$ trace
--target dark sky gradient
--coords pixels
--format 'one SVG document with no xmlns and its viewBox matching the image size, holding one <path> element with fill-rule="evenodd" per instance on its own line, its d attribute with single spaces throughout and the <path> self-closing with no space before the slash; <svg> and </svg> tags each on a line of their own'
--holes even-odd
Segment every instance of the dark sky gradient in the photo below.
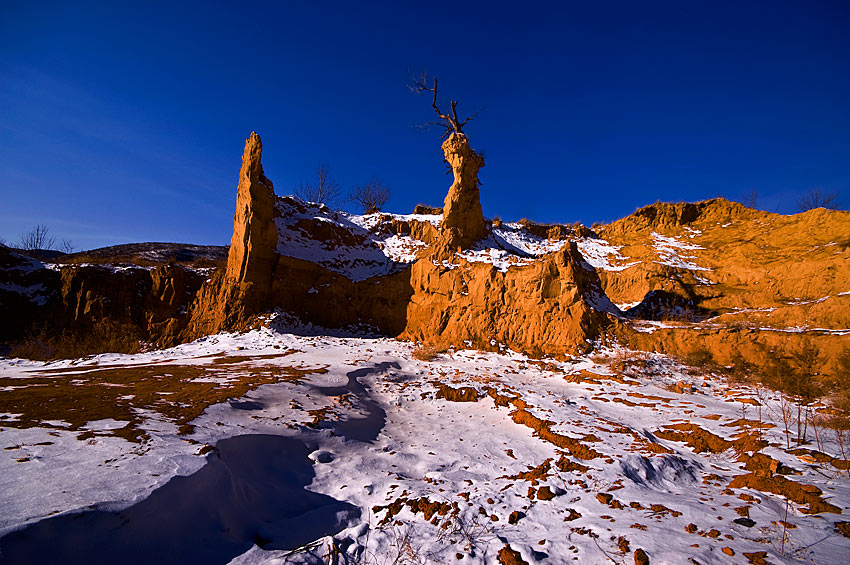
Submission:
<svg viewBox="0 0 850 565">
<path fill-rule="evenodd" d="M 237 175 L 244 139 L 255 129 L 264 139 L 264 167 L 279 194 L 290 193 L 324 161 L 345 190 L 376 177 L 393 189 L 388 211 L 409 212 L 417 202 L 440 204 L 450 183 L 442 163 L 439 133 L 410 127 L 432 118 L 429 100 L 407 92 L 409 70 L 436 74 L 445 95 L 459 100 L 460 113 L 482 111 L 466 129 L 473 145 L 487 153 L 481 188 L 485 216 L 589 224 L 610 221 L 654 201 L 693 201 L 720 195 L 736 199 L 755 189 L 762 209 L 791 213 L 800 194 L 815 187 L 838 194 L 842 208 L 850 204 L 850 2 L 631 1 L 625 2 L 450 2 L 25 2 L 0 0 L 0 236 L 13 244 L 20 233 L 39 222 L 82 249 L 137 240 L 226 244 L 231 233 Z"/>
</svg>

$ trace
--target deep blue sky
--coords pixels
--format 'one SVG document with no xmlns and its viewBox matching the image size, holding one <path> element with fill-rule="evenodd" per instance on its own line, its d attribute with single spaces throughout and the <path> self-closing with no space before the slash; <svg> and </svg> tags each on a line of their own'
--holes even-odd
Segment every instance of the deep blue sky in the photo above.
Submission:
<svg viewBox="0 0 850 565">
<path fill-rule="evenodd" d="M 755 189 L 765 210 L 793 212 L 799 194 L 816 187 L 838 194 L 843 207 L 850 206 L 850 2 L 633 1 L 621 2 L 277 2 L 0 2 L 0 236 L 13 244 L 21 232 L 40 222 L 82 249 L 130 241 L 172 241 L 226 244 L 231 234 L 237 176 L 244 139 L 255 129 L 264 139 L 264 167 L 280 195 L 311 179 L 322 161 L 345 190 L 376 177 L 392 188 L 388 211 L 407 212 L 418 202 L 440 204 L 450 183 L 441 160 L 439 132 L 411 128 L 432 118 L 429 100 L 406 91 L 409 70 L 437 74 L 444 94 L 458 100 L 461 113 L 482 110 L 466 130 L 474 147 L 487 151 L 481 196 L 486 216 L 590 223 L 611 221 L 653 201 L 692 201 L 720 195 L 735 199 Z"/>
</svg>

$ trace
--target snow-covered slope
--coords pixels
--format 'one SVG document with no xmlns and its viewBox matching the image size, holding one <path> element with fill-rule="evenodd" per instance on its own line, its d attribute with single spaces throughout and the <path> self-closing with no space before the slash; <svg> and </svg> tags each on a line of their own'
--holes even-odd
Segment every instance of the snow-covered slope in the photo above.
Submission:
<svg viewBox="0 0 850 565">
<path fill-rule="evenodd" d="M 305 202 L 295 197 L 288 196 L 277 200 L 277 209 L 279 216 L 275 220 L 278 231 L 278 254 L 314 262 L 330 270 L 356 281 L 389 274 L 414 261 L 426 244 L 409 236 L 395 234 L 383 228 L 383 223 L 394 216 L 378 214 L 364 216 L 350 215 L 340 211 L 334 211 L 323 205 Z M 398 218 L 422 221 L 419 216 L 409 215 Z M 420 216 L 426 221 L 432 221 L 440 216 Z"/>
<path fill-rule="evenodd" d="M 240 335 L 216 335 L 172 349 L 131 356 L 105 355 L 84 360 L 45 364 L 14 360 L 0 361 L 0 395 L 14 389 L 17 406 L 5 395 L 0 436 L 0 529 L 4 532 L 62 513 L 95 507 L 104 512 L 138 504 L 175 475 L 188 475 L 212 464 L 203 457 L 221 439 L 249 434 L 281 435 L 303 443 L 312 463 L 307 489 L 335 500 L 339 512 L 332 517 L 307 504 L 301 521 L 253 529 L 251 494 L 227 518 L 235 544 L 217 560 L 244 563 L 321 562 L 337 550 L 340 563 L 446 562 L 491 563 L 513 551 L 527 562 L 633 562 L 632 553 L 641 548 L 654 563 L 741 563 L 763 551 L 771 563 L 841 563 L 850 548 L 850 540 L 839 532 L 850 501 L 850 485 L 833 432 L 821 428 L 816 446 L 790 450 L 780 416 L 786 402 L 773 393 L 730 384 L 712 375 L 691 372 L 663 357 L 610 348 L 574 361 L 535 360 L 510 352 L 448 351 L 427 361 L 414 359 L 412 344 L 392 340 L 296 336 L 263 329 Z M 79 426 L 77 413 L 53 413 L 43 422 L 27 400 L 47 381 L 53 386 L 102 391 L 134 409 Z M 182 405 L 205 401 L 213 391 L 231 400 L 209 404 L 186 435 L 178 435 Z M 309 537 L 305 524 L 326 525 L 328 536 L 307 539 L 301 549 L 275 547 L 275 539 L 292 539 L 293 529 Z M 66 520 L 48 545 L 62 547 L 63 540 L 85 535 Z M 140 444 L 121 438 L 128 416 L 149 438 Z M 301 481 L 281 467 L 264 481 Z M 147 392 L 151 378 L 173 393 L 150 397 Z M 14 537 L 0 539 L 0 548 L 20 548 Z M 182 484 L 194 490 L 202 479 L 191 474 Z M 186 379 L 182 387 L 168 388 L 173 380 Z M 230 444 L 222 444 L 221 457 L 228 457 Z M 177 506 L 168 511 L 179 514 L 190 510 Z M 199 529 L 223 525 L 204 521 Z"/>
</svg>

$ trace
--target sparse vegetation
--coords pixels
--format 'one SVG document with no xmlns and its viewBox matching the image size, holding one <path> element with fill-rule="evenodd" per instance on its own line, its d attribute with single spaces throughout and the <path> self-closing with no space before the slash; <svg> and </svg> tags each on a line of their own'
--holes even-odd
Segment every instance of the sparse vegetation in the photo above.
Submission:
<svg viewBox="0 0 850 565">
<path fill-rule="evenodd" d="M 433 86 L 429 86 L 429 78 L 426 73 L 422 73 L 419 77 L 414 77 L 408 87 L 413 92 L 422 96 L 425 92 L 433 93 L 432 106 L 440 121 L 435 122 L 429 122 L 423 125 L 423 127 L 437 126 L 444 128 L 441 136 L 444 140 L 454 133 L 463 134 L 462 127 L 477 116 L 478 111 L 462 120 L 458 119 L 457 108 L 458 101 L 450 100 L 450 112 L 445 112 L 441 111 L 438 105 L 438 85 L 436 76 L 433 79 Z"/>
<path fill-rule="evenodd" d="M 386 204 L 390 196 L 390 188 L 377 181 L 372 181 L 364 185 L 355 187 L 351 195 L 351 200 L 361 208 L 365 214 L 380 211 Z"/>
<path fill-rule="evenodd" d="M 69 254 L 73 253 L 76 249 L 76 248 L 72 241 L 68 239 L 63 239 L 59 244 L 59 250 L 64 253 Z"/>
<path fill-rule="evenodd" d="M 755 190 L 751 190 L 742 196 L 741 203 L 747 207 L 752 209 L 756 209 L 758 204 L 759 196 L 758 192 Z"/>
<path fill-rule="evenodd" d="M 818 208 L 837 209 L 837 193 L 828 193 L 823 191 L 819 188 L 815 188 L 801 196 L 797 202 L 797 206 L 800 212 L 804 212 L 810 210 Z"/>
<path fill-rule="evenodd" d="M 38 224 L 29 231 L 21 234 L 19 240 L 18 246 L 25 251 L 50 250 L 54 249 L 56 241 L 55 237 L 51 235 L 48 227 L 43 224 Z"/>
<path fill-rule="evenodd" d="M 12 348 L 9 356 L 37 360 L 72 359 L 106 352 L 121 353 L 137 353 L 143 349 L 144 337 L 140 329 L 136 325 L 120 323 L 106 319 L 84 329 L 66 330 L 58 334 L 44 329 L 34 333 Z"/>
<path fill-rule="evenodd" d="M 316 168 L 317 179 L 313 182 L 302 184 L 295 191 L 297 196 L 306 201 L 331 206 L 337 203 L 340 197 L 340 189 L 338 184 L 331 179 L 328 166 L 327 164 L 323 163 Z"/>
<path fill-rule="evenodd" d="M 439 348 L 435 346 L 422 344 L 412 351 L 412 356 L 416 359 L 422 361 L 432 361 L 440 354 L 446 351 L 445 348 Z"/>
</svg>

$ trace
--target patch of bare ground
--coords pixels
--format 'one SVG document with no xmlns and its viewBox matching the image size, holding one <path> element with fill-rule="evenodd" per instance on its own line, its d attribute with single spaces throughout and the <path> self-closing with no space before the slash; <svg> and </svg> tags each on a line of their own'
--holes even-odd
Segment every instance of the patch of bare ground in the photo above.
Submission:
<svg viewBox="0 0 850 565">
<path fill-rule="evenodd" d="M 434 383 L 437 388 L 436 399 L 445 399 L 454 402 L 476 402 L 479 397 L 477 389 L 468 386 L 456 388 L 440 383 Z"/>
<path fill-rule="evenodd" d="M 569 382 L 575 383 L 600 384 L 606 381 L 611 381 L 628 385 L 636 385 L 640 383 L 632 379 L 628 379 L 624 376 L 620 374 L 600 374 L 591 372 L 586 370 L 583 370 L 577 373 L 564 375 L 564 379 Z"/>
<path fill-rule="evenodd" d="M 552 458 L 544 460 L 546 461 L 535 467 L 530 467 L 527 471 L 518 473 L 511 476 L 503 476 L 498 478 L 501 478 L 513 480 L 525 480 L 536 486 L 538 482 L 546 479 L 549 475 L 550 466 Z"/>
<path fill-rule="evenodd" d="M 532 429 L 537 437 L 567 451 L 570 455 L 579 459 L 586 460 L 602 457 L 602 454 L 583 444 L 580 440 L 559 434 L 551 430 L 555 422 L 534 416 L 529 410 L 530 406 L 517 395 L 513 396 L 502 394 L 493 388 L 488 388 L 487 393 L 493 398 L 496 405 L 506 407 L 511 405 L 516 408 L 511 414 L 513 421 L 518 424 L 526 426 Z M 587 436 L 584 441 L 598 441 L 597 437 Z"/>
<path fill-rule="evenodd" d="M 47 427 L 75 430 L 83 429 L 88 422 L 109 419 L 128 423 L 121 429 L 98 431 L 98 435 L 115 435 L 134 442 L 141 442 L 148 437 L 142 426 L 146 418 L 144 412 L 154 412 L 178 426 L 181 434 L 193 433 L 191 422 L 202 414 L 207 407 L 243 396 L 260 385 L 281 382 L 297 382 L 306 375 L 326 372 L 324 367 L 307 368 L 257 364 L 256 358 L 237 356 L 219 356 L 211 363 L 203 365 L 161 364 L 46 370 L 21 378 L 0 377 L 0 408 L 0 412 L 20 414 L 15 422 L 4 422 L 4 426 L 20 428 Z M 283 357 L 294 352 L 284 351 L 273 357 Z M 51 421 L 66 422 L 67 426 L 57 426 Z"/>
<path fill-rule="evenodd" d="M 692 423 L 679 423 L 667 426 L 662 430 L 655 432 L 655 436 L 671 441 L 684 442 L 696 453 L 708 452 L 717 453 L 733 448 L 737 453 L 756 452 L 768 445 L 766 441 L 762 440 L 757 433 L 747 433 L 734 440 L 727 440 Z"/>
<path fill-rule="evenodd" d="M 524 560 L 519 552 L 513 549 L 506 543 L 499 551 L 497 556 L 498 562 L 502 565 L 528 565 L 528 563 Z"/>
<path fill-rule="evenodd" d="M 387 505 L 377 505 L 372 508 L 374 515 L 386 510 L 386 513 L 379 525 L 382 526 L 389 524 L 398 513 L 400 513 L 406 505 L 413 514 L 422 513 L 425 519 L 437 525 L 440 517 L 448 515 L 450 512 L 455 515 L 460 511 L 457 502 L 442 502 L 432 501 L 426 497 L 411 499 L 404 497 L 399 497 L 391 503 Z"/>
<path fill-rule="evenodd" d="M 767 445 L 766 441 L 759 439 L 755 433 L 747 433 L 734 440 L 726 440 L 692 423 L 680 423 L 668 427 L 668 429 L 656 432 L 657 436 L 668 440 L 685 442 L 697 453 L 705 452 L 718 453 L 733 448 L 739 455 L 738 460 L 745 463 L 745 468 L 749 473 L 734 477 L 728 486 L 733 489 L 751 489 L 783 496 L 800 505 L 809 505 L 803 512 L 809 514 L 815 514 L 824 512 L 841 513 L 841 509 L 824 500 L 820 489 L 812 485 L 803 484 L 787 479 L 783 475 L 799 473 L 780 462 L 758 451 Z"/>
<path fill-rule="evenodd" d="M 755 471 L 750 473 L 736 476 L 729 484 L 729 488 L 738 489 L 747 488 L 764 492 L 768 492 L 783 496 L 800 505 L 808 505 L 808 509 L 801 509 L 804 514 L 831 513 L 841 514 L 842 510 L 823 499 L 821 490 L 815 486 L 798 483 L 788 479 L 781 475 L 763 471 Z"/>
<path fill-rule="evenodd" d="M 431 345 L 420 345 L 414 349 L 411 353 L 414 359 L 421 361 L 432 361 L 440 354 L 445 352 L 447 348 L 443 348 Z"/>
</svg>

